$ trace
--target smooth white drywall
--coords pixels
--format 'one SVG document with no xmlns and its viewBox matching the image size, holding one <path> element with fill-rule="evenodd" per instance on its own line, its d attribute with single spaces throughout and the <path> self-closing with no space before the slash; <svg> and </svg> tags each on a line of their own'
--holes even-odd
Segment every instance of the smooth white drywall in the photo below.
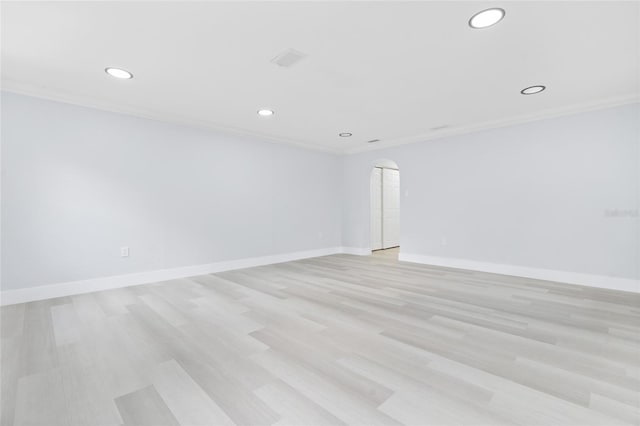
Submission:
<svg viewBox="0 0 640 426">
<path fill-rule="evenodd" d="M 445 258 L 634 279 L 639 279 L 639 245 L 638 206 L 640 194 L 639 173 L 640 108 L 636 104 L 568 116 L 348 156 L 344 158 L 343 246 L 365 249 L 369 247 L 369 179 L 372 168 L 381 157 L 395 161 L 401 170 L 401 252 L 416 257 Z"/>
<path fill-rule="evenodd" d="M 341 234 L 341 160 L 334 155 L 246 138 L 228 136 L 210 131 L 164 123 L 2 92 L 2 289 L 6 290 L 194 265 L 340 246 Z M 130 257 L 121 258 L 119 249 L 124 246 L 130 247 Z"/>
</svg>

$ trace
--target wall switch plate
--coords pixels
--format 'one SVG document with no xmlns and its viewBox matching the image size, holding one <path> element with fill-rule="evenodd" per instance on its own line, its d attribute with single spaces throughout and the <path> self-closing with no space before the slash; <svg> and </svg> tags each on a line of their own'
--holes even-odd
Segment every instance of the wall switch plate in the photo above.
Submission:
<svg viewBox="0 0 640 426">
<path fill-rule="evenodd" d="M 121 247 L 120 250 L 121 257 L 129 257 L 129 247 Z"/>
</svg>

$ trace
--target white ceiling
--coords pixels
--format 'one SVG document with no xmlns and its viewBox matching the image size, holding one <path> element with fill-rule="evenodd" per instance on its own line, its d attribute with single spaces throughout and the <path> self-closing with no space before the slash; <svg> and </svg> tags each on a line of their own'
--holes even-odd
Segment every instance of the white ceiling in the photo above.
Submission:
<svg viewBox="0 0 640 426">
<path fill-rule="evenodd" d="M 565 2 L 344 2 L 2 2 L 2 85 L 3 89 L 153 118 L 231 131 L 338 152 L 354 152 L 588 109 L 631 102 L 638 98 L 640 37 L 640 2 Z M 488 7 L 502 7 L 507 11 L 504 20 L 489 29 L 473 30 L 466 24 L 473 14 Z M 308 56 L 291 68 L 282 68 L 269 61 L 290 47 Z M 134 80 L 115 80 L 102 72 L 109 65 L 132 71 Z M 535 83 L 548 86 L 545 93 L 523 97 L 520 90 Z M 258 117 L 256 110 L 265 107 L 275 110 L 274 117 Z M 352 132 L 352 138 L 338 138 L 339 132 Z M 365 143 L 373 138 L 382 140 L 374 145 Z"/>
</svg>

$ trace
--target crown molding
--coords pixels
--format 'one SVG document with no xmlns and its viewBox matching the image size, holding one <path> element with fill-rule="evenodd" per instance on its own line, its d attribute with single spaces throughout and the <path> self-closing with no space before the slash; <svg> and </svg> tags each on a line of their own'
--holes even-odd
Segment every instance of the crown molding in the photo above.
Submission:
<svg viewBox="0 0 640 426">
<path fill-rule="evenodd" d="M 209 130 L 240 137 L 256 138 L 267 142 L 290 145 L 305 149 L 339 155 L 348 155 L 380 150 L 418 142 L 422 142 L 498 128 L 505 127 L 586 112 L 636 103 L 640 102 L 640 94 L 636 93 L 595 101 L 548 109 L 539 112 L 502 119 L 469 124 L 403 138 L 390 139 L 371 145 L 342 150 L 275 136 L 241 129 L 212 122 L 191 119 L 167 114 L 156 111 L 125 105 L 102 101 L 97 101 L 86 96 L 65 93 L 37 85 L 21 83 L 13 80 L 2 79 L 2 90 L 8 92 L 54 101 L 157 121 Z"/>
<path fill-rule="evenodd" d="M 345 152 L 346 155 L 354 154 L 385 149 L 408 144 L 433 140 L 498 128 L 508 127 L 521 124 L 566 116 L 592 111 L 606 109 L 640 102 L 640 94 L 628 94 L 630 95 L 619 96 L 591 102 L 577 104 L 556 108 L 548 109 L 535 113 L 529 114 L 498 120 L 489 121 L 448 128 L 444 130 L 434 131 L 425 134 L 399 139 L 394 139 L 370 146 L 359 147 Z"/>
<path fill-rule="evenodd" d="M 241 129 L 212 122 L 191 119 L 168 114 L 148 109 L 104 101 L 97 101 L 85 96 L 66 93 L 35 85 L 20 83 L 13 80 L 2 79 L 2 91 L 27 96 L 79 106 L 161 122 L 198 128 L 234 136 L 255 138 L 272 143 L 291 145 L 301 148 L 333 154 L 345 154 L 341 151 L 310 143 L 299 142 L 299 141 Z"/>
</svg>

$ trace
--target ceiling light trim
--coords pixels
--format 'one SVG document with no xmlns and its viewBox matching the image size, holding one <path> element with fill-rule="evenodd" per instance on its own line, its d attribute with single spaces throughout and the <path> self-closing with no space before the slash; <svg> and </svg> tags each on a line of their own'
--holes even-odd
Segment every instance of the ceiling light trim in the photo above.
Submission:
<svg viewBox="0 0 640 426">
<path fill-rule="evenodd" d="M 532 95 L 540 93 L 546 90 L 546 86 L 542 85 L 535 85 L 524 88 L 519 92 L 523 95 Z"/>
<path fill-rule="evenodd" d="M 108 75 L 114 78 L 122 80 L 128 80 L 134 78 L 133 74 L 129 71 L 122 68 L 114 67 L 106 67 L 104 70 Z"/>
<path fill-rule="evenodd" d="M 484 10 L 483 10 L 476 13 L 469 19 L 468 24 L 472 29 L 483 29 L 491 27 L 497 24 L 503 20 L 506 15 L 506 11 L 501 8 L 489 8 Z M 490 17 L 493 19 L 486 21 L 490 23 L 484 23 L 479 22 L 484 18 L 486 19 L 492 13 L 497 12 L 499 16 Z"/>
</svg>

